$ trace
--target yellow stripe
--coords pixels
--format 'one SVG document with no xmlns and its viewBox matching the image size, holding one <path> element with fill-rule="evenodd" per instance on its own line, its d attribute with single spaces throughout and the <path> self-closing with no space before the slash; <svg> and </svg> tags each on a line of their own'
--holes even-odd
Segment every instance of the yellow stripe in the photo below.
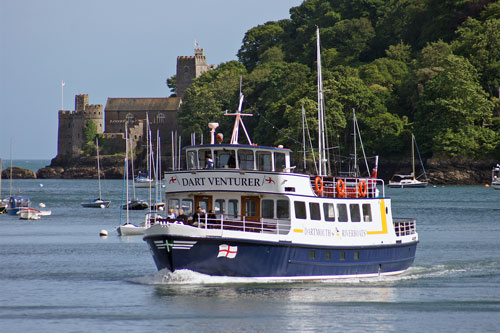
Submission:
<svg viewBox="0 0 500 333">
<path fill-rule="evenodd" d="M 387 219 L 385 206 L 384 199 L 381 199 L 380 201 L 380 205 L 382 224 L 382 230 L 376 231 L 369 231 L 366 233 L 372 235 L 375 234 L 387 234 Z"/>
<path fill-rule="evenodd" d="M 303 229 L 293 229 L 294 232 L 299 233 L 303 233 Z"/>
</svg>

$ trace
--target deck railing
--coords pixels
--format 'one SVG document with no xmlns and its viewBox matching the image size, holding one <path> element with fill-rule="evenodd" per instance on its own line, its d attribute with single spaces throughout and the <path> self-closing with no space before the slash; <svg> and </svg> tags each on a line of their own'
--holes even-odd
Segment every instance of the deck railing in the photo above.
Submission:
<svg viewBox="0 0 500 333">
<path fill-rule="evenodd" d="M 310 176 L 310 180 L 313 191 L 320 197 L 352 198 L 368 198 L 383 197 L 385 196 L 384 187 L 384 182 L 382 179 L 370 178 L 344 177 L 320 176 Z M 382 190 L 380 194 L 378 187 Z"/>
<path fill-rule="evenodd" d="M 416 234 L 416 220 L 411 218 L 393 218 L 393 220 L 396 236 L 400 237 L 402 236 L 406 236 Z"/>
<path fill-rule="evenodd" d="M 164 218 L 157 218 L 155 223 L 182 223 L 205 229 L 234 230 L 239 231 L 259 233 L 282 234 L 286 234 L 289 232 L 291 223 L 289 218 L 260 218 L 237 215 L 224 214 L 217 218 L 208 218 L 208 214 L 200 218 L 196 221 L 190 220 L 184 220 Z M 151 225 L 155 222 L 151 221 Z"/>
</svg>

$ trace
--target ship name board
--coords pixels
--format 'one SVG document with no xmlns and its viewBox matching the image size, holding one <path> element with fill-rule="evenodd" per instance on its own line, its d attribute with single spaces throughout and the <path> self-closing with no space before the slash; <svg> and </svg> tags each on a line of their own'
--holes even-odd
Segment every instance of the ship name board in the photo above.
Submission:
<svg viewBox="0 0 500 333">
<path fill-rule="evenodd" d="M 257 178 L 235 177 L 193 177 L 191 178 L 181 178 L 179 184 L 183 186 L 189 187 L 206 186 L 240 186 L 255 187 L 259 187 L 263 185 L 263 179 Z M 176 182 L 177 180 L 172 181 Z"/>
</svg>

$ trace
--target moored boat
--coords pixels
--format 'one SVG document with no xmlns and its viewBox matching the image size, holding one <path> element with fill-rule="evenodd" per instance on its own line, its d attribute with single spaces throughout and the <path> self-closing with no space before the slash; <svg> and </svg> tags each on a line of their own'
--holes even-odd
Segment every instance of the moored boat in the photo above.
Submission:
<svg viewBox="0 0 500 333">
<path fill-rule="evenodd" d="M 496 164 L 496 165 L 492 170 L 491 183 L 491 187 L 492 187 L 496 190 L 500 190 L 500 164 Z"/>
<path fill-rule="evenodd" d="M 389 182 L 388 186 L 391 188 L 423 188 L 427 187 L 428 183 L 427 177 L 418 148 L 415 137 L 411 133 L 412 157 L 412 170 L 411 174 L 407 175 L 401 174 L 395 174 Z M 419 158 L 422 171 L 422 174 L 417 177 L 415 170 L 415 149 L 416 147 Z"/>
<path fill-rule="evenodd" d="M 29 207 L 31 203 L 31 199 L 29 197 L 25 196 L 11 196 L 9 199 L 6 210 L 9 215 L 17 215 L 17 213 L 21 210 Z"/>
<path fill-rule="evenodd" d="M 29 207 L 21 210 L 18 213 L 20 219 L 29 220 L 37 220 L 41 218 L 41 211 L 40 211 L 37 209 Z"/>
</svg>

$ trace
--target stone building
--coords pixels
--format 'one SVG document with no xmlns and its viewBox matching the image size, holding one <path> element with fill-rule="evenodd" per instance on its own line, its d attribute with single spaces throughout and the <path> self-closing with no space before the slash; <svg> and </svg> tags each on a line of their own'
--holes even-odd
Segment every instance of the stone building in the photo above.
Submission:
<svg viewBox="0 0 500 333">
<path fill-rule="evenodd" d="M 93 121 L 96 126 L 98 134 L 103 134 L 103 105 L 90 105 L 88 102 L 89 99 L 87 94 L 75 95 L 75 111 L 60 110 L 58 116 L 59 120 L 58 131 L 58 156 L 63 156 L 74 157 L 79 156 L 84 143 L 83 130 L 88 121 Z"/>
<path fill-rule="evenodd" d="M 125 152 L 125 126 L 128 125 L 129 135 L 134 150 L 138 145 L 145 145 L 147 129 L 146 119 L 149 118 L 149 123 L 154 141 L 156 141 L 156 134 L 158 129 L 163 146 L 162 151 L 166 153 L 173 131 L 180 133 L 177 116 L 182 104 L 182 98 L 187 88 L 191 85 L 192 81 L 203 73 L 214 68 L 214 65 L 208 65 L 202 49 L 196 47 L 194 56 L 177 56 L 176 83 L 176 97 L 138 98 L 134 97 L 124 98 L 108 98 L 104 110 L 102 105 L 88 105 L 88 95 L 75 95 L 75 111 L 59 110 L 58 157 L 79 157 L 84 142 L 83 130 L 89 120 L 95 122 L 98 133 L 103 135 L 104 140 L 102 148 L 103 154 L 111 154 Z"/>
</svg>

